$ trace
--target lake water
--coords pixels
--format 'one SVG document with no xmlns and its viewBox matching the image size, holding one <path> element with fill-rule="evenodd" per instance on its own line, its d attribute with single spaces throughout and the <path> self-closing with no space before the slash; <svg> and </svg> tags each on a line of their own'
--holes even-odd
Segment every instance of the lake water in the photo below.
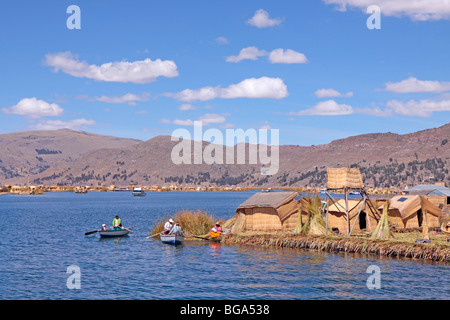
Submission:
<svg viewBox="0 0 450 320">
<path fill-rule="evenodd" d="M 146 197 L 133 197 L 129 192 L 115 192 L 101 193 L 91 192 L 86 194 L 64 193 L 49 193 L 37 196 L 0 195 L 2 232 L 0 239 L 0 299 L 25 300 L 40 299 L 63 300 L 94 299 L 149 300 L 169 299 L 198 300 L 251 300 L 384 299 L 450 299 L 449 264 L 317 252 L 302 250 L 240 246 L 230 246 L 193 241 L 178 247 L 163 244 L 153 239 L 145 240 L 156 221 L 165 216 L 174 215 L 178 209 L 203 209 L 218 218 L 228 219 L 233 216 L 237 206 L 251 196 L 254 192 L 169 192 L 147 193 Z M 97 229 L 104 223 L 110 226 L 116 213 L 120 216 L 125 226 L 136 226 L 128 237 L 113 239 L 100 239 L 98 235 L 84 236 L 85 232 Z M 374 265 L 380 268 L 381 289 L 369 290 L 367 286 L 368 268 Z M 66 272 L 69 266 L 79 267 L 81 289 L 70 290 L 66 282 L 72 274 Z"/>
</svg>

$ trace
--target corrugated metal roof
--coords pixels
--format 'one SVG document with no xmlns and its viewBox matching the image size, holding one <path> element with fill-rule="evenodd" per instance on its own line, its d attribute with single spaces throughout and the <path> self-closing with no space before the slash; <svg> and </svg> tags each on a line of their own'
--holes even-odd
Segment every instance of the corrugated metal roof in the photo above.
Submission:
<svg viewBox="0 0 450 320">
<path fill-rule="evenodd" d="M 412 193 L 410 194 L 416 193 L 425 194 L 429 196 L 445 196 L 450 197 L 450 189 L 440 185 L 417 185 L 407 190 L 405 190 L 405 193 Z"/>
</svg>

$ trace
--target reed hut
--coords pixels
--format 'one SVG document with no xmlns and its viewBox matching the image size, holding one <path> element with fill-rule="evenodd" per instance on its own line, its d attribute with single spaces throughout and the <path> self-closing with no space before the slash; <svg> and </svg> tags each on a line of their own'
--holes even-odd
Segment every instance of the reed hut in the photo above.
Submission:
<svg viewBox="0 0 450 320">
<path fill-rule="evenodd" d="M 359 231 L 365 229 L 374 230 L 377 224 L 377 221 L 373 214 L 371 214 L 367 207 L 367 203 L 361 200 L 348 200 L 348 214 L 350 221 L 350 227 L 354 231 Z M 328 228 L 338 228 L 341 232 L 346 230 L 347 226 L 347 215 L 345 210 L 346 206 L 346 202 L 345 199 L 341 199 L 336 202 L 330 205 L 328 211 Z"/>
<path fill-rule="evenodd" d="M 299 198 L 300 194 L 297 192 L 271 192 L 269 193 L 261 193 L 255 194 L 237 208 L 236 213 L 237 218 L 235 224 L 232 229 L 232 233 L 237 233 L 246 230 L 260 231 L 285 230 L 293 230 L 297 222 L 299 207 Z"/>
<path fill-rule="evenodd" d="M 442 214 L 442 210 L 424 197 L 417 195 L 399 195 L 394 197 L 390 200 L 389 211 L 389 220 L 397 229 L 418 228 L 422 226 L 423 219 L 423 215 L 427 213 L 427 222 L 429 228 L 436 228 L 440 226 L 439 219 Z M 383 210 L 382 205 L 377 210 Z"/>
</svg>

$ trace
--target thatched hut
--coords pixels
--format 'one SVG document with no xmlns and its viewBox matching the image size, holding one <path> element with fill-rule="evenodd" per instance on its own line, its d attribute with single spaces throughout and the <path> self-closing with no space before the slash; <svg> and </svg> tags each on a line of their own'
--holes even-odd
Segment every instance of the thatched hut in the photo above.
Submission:
<svg viewBox="0 0 450 320">
<path fill-rule="evenodd" d="M 397 228 L 417 228 L 422 226 L 423 219 L 423 215 L 427 214 L 428 228 L 435 228 L 439 227 L 439 218 L 442 214 L 442 210 L 425 198 L 418 195 L 400 195 L 394 197 L 390 200 L 389 213 L 389 221 L 394 224 Z M 377 210 L 383 210 L 382 205 Z"/>
<path fill-rule="evenodd" d="M 368 205 L 361 200 L 348 200 L 349 215 L 350 223 L 350 229 L 354 226 L 353 230 L 357 231 L 365 229 L 372 230 L 376 227 L 377 223 L 376 219 L 367 207 Z M 333 228 L 338 228 L 342 233 L 347 227 L 347 218 L 345 210 L 346 206 L 345 199 L 341 199 L 336 202 L 330 205 L 328 209 L 328 227 L 332 229 Z M 361 210 L 361 212 L 358 218 L 358 214 Z"/>
<path fill-rule="evenodd" d="M 261 193 L 255 194 L 237 208 L 236 213 L 237 219 L 232 229 L 232 233 L 237 233 L 246 230 L 256 230 L 260 231 L 277 230 L 287 230 L 294 229 L 297 222 L 299 204 L 298 197 L 301 195 L 297 192 L 272 192 L 268 193 Z"/>
</svg>

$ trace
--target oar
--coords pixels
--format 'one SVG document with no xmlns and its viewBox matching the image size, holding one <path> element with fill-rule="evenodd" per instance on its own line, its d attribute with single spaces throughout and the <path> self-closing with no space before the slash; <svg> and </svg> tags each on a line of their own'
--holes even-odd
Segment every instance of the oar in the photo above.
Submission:
<svg viewBox="0 0 450 320">
<path fill-rule="evenodd" d="M 160 235 L 160 233 L 156 233 L 156 234 L 146 237 L 146 239 L 148 239 L 154 237 L 158 235 Z"/>
<path fill-rule="evenodd" d="M 96 231 L 92 231 L 85 233 L 85 236 L 96 233 L 100 230 L 94 230 Z"/>
<path fill-rule="evenodd" d="M 193 235 L 189 234 L 186 235 L 188 236 L 204 240 L 210 241 L 210 239 L 203 237 Z"/>
<path fill-rule="evenodd" d="M 124 229 L 130 232 L 135 233 L 135 232 L 130 229 L 135 227 L 134 225 L 133 227 L 125 228 Z"/>
</svg>

